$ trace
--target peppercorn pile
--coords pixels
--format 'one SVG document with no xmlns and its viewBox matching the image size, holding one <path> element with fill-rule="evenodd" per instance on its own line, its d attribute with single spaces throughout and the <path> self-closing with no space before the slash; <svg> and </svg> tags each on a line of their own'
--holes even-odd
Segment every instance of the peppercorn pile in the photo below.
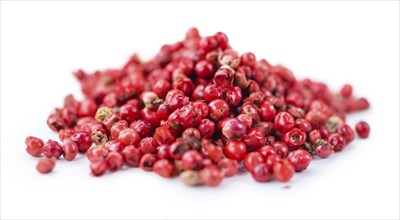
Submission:
<svg viewBox="0 0 400 220">
<path fill-rule="evenodd" d="M 160 176 L 169 178 L 178 176 L 187 185 L 199 185 L 218 186 L 225 177 L 234 176 L 243 165 L 257 182 L 267 182 L 275 179 L 282 182 L 290 181 L 295 172 L 305 171 L 314 157 L 327 158 L 335 152 L 343 151 L 355 138 L 355 132 L 345 121 L 345 113 L 369 109 L 369 102 L 364 98 L 354 98 L 351 85 L 344 85 L 340 92 L 332 93 L 325 84 L 308 79 L 297 80 L 291 71 L 284 66 L 272 65 L 264 59 L 257 60 L 254 54 L 249 52 L 240 55 L 232 49 L 225 34 L 220 32 L 211 36 L 201 37 L 197 28 L 187 30 L 184 40 L 162 46 L 154 58 L 148 61 L 141 61 L 137 55 L 133 55 L 122 68 L 97 71 L 91 74 L 78 70 L 73 73 L 80 83 L 85 99 L 79 102 L 71 94 L 65 97 L 63 107 L 55 109 L 47 119 L 48 126 L 59 134 L 60 142 L 50 140 L 45 143 L 39 138 L 30 136 L 25 140 L 27 153 L 37 157 L 44 155 L 37 165 L 38 172 L 47 173 L 53 169 L 57 160 L 62 158 L 68 161 L 74 160 L 79 153 L 86 155 L 90 162 L 90 170 L 94 176 L 100 176 L 108 171 L 113 172 L 120 170 L 123 166 L 138 167 L 146 171 L 153 171 Z M 369 136 L 369 125 L 365 122 L 359 122 L 355 129 L 361 139 Z"/>
</svg>

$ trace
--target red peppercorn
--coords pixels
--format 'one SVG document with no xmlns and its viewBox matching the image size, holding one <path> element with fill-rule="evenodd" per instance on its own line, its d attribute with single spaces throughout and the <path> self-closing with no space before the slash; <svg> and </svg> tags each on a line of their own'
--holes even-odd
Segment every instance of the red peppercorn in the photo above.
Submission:
<svg viewBox="0 0 400 220">
<path fill-rule="evenodd" d="M 57 159 L 60 158 L 63 153 L 63 148 L 59 142 L 52 140 L 50 140 L 44 144 L 41 150 L 42 150 L 43 155 L 47 157 L 47 158 L 51 158 L 53 157 Z"/>
<path fill-rule="evenodd" d="M 344 139 L 340 134 L 334 133 L 335 134 L 330 134 L 327 139 L 327 140 L 333 148 L 333 150 L 336 152 L 341 151 L 346 148 L 346 143 Z"/>
<path fill-rule="evenodd" d="M 121 153 L 122 151 L 125 147 L 125 145 L 120 141 L 117 139 L 113 139 L 115 140 L 112 140 L 104 144 L 104 146 L 108 151 L 109 152 L 117 152 Z"/>
<path fill-rule="evenodd" d="M 142 120 L 139 120 L 132 122 L 129 127 L 135 129 L 138 133 L 141 138 L 143 138 L 148 137 L 152 135 L 153 131 L 151 124 Z"/>
<path fill-rule="evenodd" d="M 182 163 L 183 169 L 187 170 L 191 169 L 192 170 L 199 170 L 203 168 L 203 158 L 200 153 L 195 150 L 189 150 L 184 153 L 181 160 L 182 160 Z"/>
<path fill-rule="evenodd" d="M 95 176 L 102 176 L 107 170 L 107 165 L 106 161 L 102 158 L 100 159 L 98 159 L 90 163 L 90 167 L 91 173 Z"/>
<path fill-rule="evenodd" d="M 218 99 L 211 101 L 208 105 L 210 113 L 209 118 L 215 122 L 225 118 L 229 116 L 230 112 L 229 106 L 227 102 L 221 99 Z"/>
<path fill-rule="evenodd" d="M 148 122 L 153 127 L 158 127 L 160 123 L 161 120 L 160 119 L 157 115 L 157 112 L 152 110 L 148 108 L 145 108 L 141 110 L 141 119 L 144 121 Z"/>
<path fill-rule="evenodd" d="M 289 148 L 288 147 L 285 143 L 281 142 L 276 142 L 272 143 L 272 146 L 275 147 L 277 154 L 283 159 L 287 158 L 289 152 Z"/>
<path fill-rule="evenodd" d="M 120 140 L 122 144 L 127 145 L 133 145 L 137 144 L 140 140 L 140 137 L 138 133 L 134 129 L 130 128 L 126 128 L 120 132 L 118 138 L 118 140 Z"/>
<path fill-rule="evenodd" d="M 268 169 L 266 164 L 262 163 L 260 164 L 259 164 L 252 169 L 251 172 L 253 179 L 258 182 L 267 182 L 269 181 L 271 177 L 270 177 L 271 175 Z"/>
<path fill-rule="evenodd" d="M 312 159 L 312 155 L 307 151 L 302 149 L 298 149 L 289 153 L 288 158 L 288 159 L 293 165 L 296 171 L 301 171 L 306 170 L 310 163 Z"/>
<path fill-rule="evenodd" d="M 293 177 L 295 170 L 294 166 L 287 160 L 276 161 L 273 167 L 273 173 L 276 179 L 281 182 L 286 182 L 290 180 Z"/>
<path fill-rule="evenodd" d="M 306 133 L 308 133 L 312 130 L 312 126 L 310 122 L 305 119 L 296 119 L 295 124 L 295 128 L 299 128 L 301 130 Z"/>
<path fill-rule="evenodd" d="M 139 163 L 140 168 L 146 171 L 151 171 L 153 170 L 153 166 L 157 159 L 155 155 L 153 154 L 147 153 L 142 156 Z"/>
<path fill-rule="evenodd" d="M 153 171 L 159 175 L 166 178 L 169 178 L 173 176 L 175 172 L 175 168 L 170 161 L 169 161 L 165 159 L 161 159 L 161 160 L 156 161 L 153 166 Z"/>
<path fill-rule="evenodd" d="M 318 140 L 322 139 L 320 132 L 317 130 L 312 130 L 312 131 L 308 133 L 308 141 L 312 144 L 313 144 Z"/>
<path fill-rule="evenodd" d="M 351 97 L 352 93 L 352 86 L 348 84 L 344 84 L 340 91 L 340 92 L 343 97 Z"/>
<path fill-rule="evenodd" d="M 284 133 L 289 131 L 294 127 L 295 123 L 293 116 L 291 115 L 287 112 L 281 112 L 277 114 L 275 118 L 274 125 L 275 130 Z"/>
<path fill-rule="evenodd" d="M 252 119 L 252 123 L 254 124 L 258 124 L 260 121 L 260 115 L 259 115 L 257 107 L 253 104 L 249 103 L 245 104 L 243 104 L 241 112 L 243 114 L 248 114 Z"/>
<path fill-rule="evenodd" d="M 260 128 L 266 137 L 270 135 L 271 135 L 272 131 L 273 133 L 273 128 L 274 126 L 272 122 L 259 122 L 259 123 L 255 125 L 255 127 Z"/>
<path fill-rule="evenodd" d="M 306 135 L 304 132 L 297 128 L 293 128 L 293 129 L 285 133 L 282 137 L 282 142 L 286 144 L 289 148 L 293 149 L 297 149 L 298 148 L 304 143 L 306 139 Z"/>
<path fill-rule="evenodd" d="M 128 123 L 124 120 L 122 120 L 117 122 L 111 127 L 110 131 L 111 137 L 114 139 L 118 138 L 120 132 L 126 128 L 128 127 Z"/>
<path fill-rule="evenodd" d="M 267 158 L 265 163 L 270 173 L 274 172 L 273 171 L 273 167 L 275 163 L 282 160 L 282 159 L 279 155 L 271 154 L 273 155 L 269 155 L 268 158 Z"/>
<path fill-rule="evenodd" d="M 218 185 L 222 182 L 223 178 L 223 174 L 220 169 L 216 166 L 215 165 L 211 165 L 204 168 L 199 172 L 202 183 L 208 186 L 214 187 Z"/>
<path fill-rule="evenodd" d="M 358 137 L 364 138 L 368 138 L 370 132 L 370 128 L 367 122 L 363 121 L 361 121 L 357 123 L 355 128 L 357 133 L 360 136 Z"/>
<path fill-rule="evenodd" d="M 98 146 L 94 146 L 90 148 L 89 149 L 86 155 L 90 162 L 91 160 L 91 162 L 95 161 L 100 158 L 103 159 L 107 156 L 108 152 L 108 151 L 104 146 L 100 145 Z"/>
<path fill-rule="evenodd" d="M 201 149 L 203 154 L 206 157 L 212 160 L 212 161 L 217 163 L 218 162 L 224 157 L 223 153 L 223 149 L 220 147 L 213 144 L 205 144 L 207 145 L 202 145 Z"/>
<path fill-rule="evenodd" d="M 252 67 L 254 67 L 257 61 L 255 55 L 253 53 L 249 52 L 242 54 L 241 59 L 241 63 L 242 65 L 246 65 Z"/>
<path fill-rule="evenodd" d="M 62 142 L 63 144 L 63 155 L 65 159 L 65 160 L 70 161 L 74 160 L 78 153 L 79 152 L 78 145 L 73 141 L 69 138 L 65 138 Z"/>
<path fill-rule="evenodd" d="M 349 125 L 345 124 L 342 124 L 344 125 L 340 125 L 337 129 L 336 132 L 342 135 L 347 143 L 349 143 L 353 141 L 355 137 L 354 136 L 354 132 Z"/>
<path fill-rule="evenodd" d="M 170 145 L 169 152 L 170 157 L 174 159 L 181 159 L 184 153 L 188 151 L 190 148 L 187 144 L 182 141 L 176 140 L 175 142 Z"/>
<path fill-rule="evenodd" d="M 140 141 L 137 146 L 137 147 L 141 152 L 142 154 L 149 153 L 155 154 L 158 145 L 156 141 L 151 137 L 147 137 L 140 140 Z"/>
<path fill-rule="evenodd" d="M 243 137 L 243 141 L 246 145 L 249 151 L 250 150 L 256 150 L 265 144 L 266 140 L 266 138 L 263 132 L 260 128 L 252 128 L 248 130 L 247 134 Z"/>
<path fill-rule="evenodd" d="M 75 132 L 75 130 L 71 129 L 61 129 L 59 132 L 59 137 L 61 141 L 65 138 L 67 137 L 71 137 Z"/>
<path fill-rule="evenodd" d="M 150 109 L 153 110 L 157 110 L 159 106 L 163 101 L 163 100 L 159 98 L 157 94 L 154 92 L 146 91 L 142 93 L 140 97 L 141 101 L 144 103 L 145 107 Z"/>
<path fill-rule="evenodd" d="M 132 145 L 127 145 L 122 151 L 122 155 L 126 164 L 131 167 L 137 167 L 139 166 L 139 162 L 141 157 L 141 153 L 140 150 L 136 148 Z"/>
<path fill-rule="evenodd" d="M 226 157 L 239 161 L 243 160 L 246 155 L 247 149 L 246 145 L 243 142 L 235 140 L 231 140 L 227 142 L 224 148 L 224 153 Z"/>
<path fill-rule="evenodd" d="M 233 176 L 237 173 L 239 168 L 238 166 L 238 162 L 235 160 L 230 159 L 226 158 L 224 158 L 218 162 L 218 166 L 221 170 L 222 172 L 225 177 L 229 177 Z"/>
<path fill-rule="evenodd" d="M 73 141 L 78 145 L 79 152 L 85 153 L 83 152 L 85 152 L 91 147 L 92 143 L 91 137 L 90 136 L 87 132 L 81 131 L 75 133 L 69 138 Z"/>
<path fill-rule="evenodd" d="M 306 114 L 305 119 L 309 121 L 312 125 L 315 128 L 319 126 L 322 126 L 327 121 L 328 117 L 326 114 L 319 110 L 311 110 Z"/>
<path fill-rule="evenodd" d="M 26 149 L 27 153 L 31 155 L 36 157 L 41 155 L 42 151 L 42 146 L 43 148 L 44 144 L 43 140 L 40 139 L 32 136 L 28 136 L 25 141 L 26 147 L 27 145 Z"/>
<path fill-rule="evenodd" d="M 193 128 L 187 128 L 184 132 L 183 130 L 182 136 L 181 134 L 182 139 L 186 139 L 187 138 L 192 137 L 198 140 L 201 140 L 201 134 L 199 130 L 195 128 L 191 127 Z"/>
<path fill-rule="evenodd" d="M 333 154 L 333 148 L 331 144 L 330 146 L 330 143 L 324 140 L 318 140 L 313 146 L 315 155 L 316 155 L 321 158 L 326 158 Z"/>
<path fill-rule="evenodd" d="M 45 174 L 51 172 L 54 168 L 56 163 L 56 159 L 53 157 L 51 158 L 44 158 L 40 159 L 36 167 L 36 168 L 41 174 Z"/>
<path fill-rule="evenodd" d="M 214 71 L 213 65 L 209 62 L 203 60 L 198 62 L 195 67 L 196 77 L 207 79 L 211 77 L 213 75 Z"/>
<path fill-rule="evenodd" d="M 237 119 L 243 123 L 246 127 L 248 129 L 252 127 L 253 122 L 252 117 L 248 114 L 239 114 L 237 117 Z"/>
<path fill-rule="evenodd" d="M 258 165 L 259 164 L 264 163 L 264 160 L 262 156 L 259 152 L 251 152 L 247 154 L 244 159 L 244 165 L 246 169 L 250 172 L 254 169 L 254 167 Z"/>
<path fill-rule="evenodd" d="M 276 114 L 276 111 L 274 107 L 271 103 L 267 101 L 263 101 L 263 102 L 259 104 L 259 106 L 261 114 L 260 114 L 263 121 L 271 121 L 275 118 Z"/>
<path fill-rule="evenodd" d="M 130 123 L 135 120 L 137 120 L 140 116 L 140 110 L 137 105 L 126 104 L 121 106 L 119 112 L 121 119 L 126 121 L 129 123 Z"/>
<path fill-rule="evenodd" d="M 276 155 L 277 153 L 276 148 L 271 145 L 265 145 L 258 149 L 258 151 L 263 157 L 265 161 L 266 161 L 269 156 L 272 155 Z"/>
<path fill-rule="evenodd" d="M 175 135 L 174 131 L 166 126 L 162 126 L 157 128 L 156 128 L 154 136 L 154 138 L 157 142 L 159 145 L 166 144 L 170 144 L 175 141 L 176 138 Z"/>
<path fill-rule="evenodd" d="M 86 116 L 93 116 L 95 115 L 97 110 L 97 106 L 96 102 L 92 99 L 86 99 L 82 101 L 78 111 L 78 115 L 81 117 Z"/>
<path fill-rule="evenodd" d="M 247 130 L 245 125 L 239 120 L 236 118 L 230 118 L 224 122 L 222 129 L 222 133 L 225 138 L 230 139 L 239 139 L 243 138 L 246 134 Z"/>
<path fill-rule="evenodd" d="M 116 171 L 122 169 L 123 163 L 124 161 L 122 155 L 118 152 L 110 152 L 105 159 L 107 166 L 110 171 Z"/>
<path fill-rule="evenodd" d="M 297 80 L 289 69 L 280 65 L 274 66 L 264 59 L 258 61 L 253 53 L 249 52 L 239 55 L 229 44 L 227 36 L 222 32 L 202 37 L 196 28 L 190 28 L 182 41 L 164 45 L 152 59 L 140 60 L 137 55 L 131 56 L 122 68 L 97 71 L 92 74 L 79 70 L 73 73 L 80 83 L 84 99 L 78 102 L 73 95 L 67 95 L 62 106 L 54 109 L 47 119 L 48 126 L 58 134 L 63 146 L 54 141 L 46 142 L 34 137 L 28 137 L 25 142 L 27 152 L 33 156 L 43 155 L 55 160 L 63 153 L 66 160 L 73 160 L 78 152 L 87 153 L 93 176 L 102 176 L 108 168 L 113 171 L 121 169 L 124 164 L 149 171 L 153 170 L 162 177 L 171 177 L 180 174 L 181 181 L 190 186 L 201 184 L 216 186 L 226 177 L 232 176 L 238 172 L 238 164 L 242 159 L 245 168 L 251 172 L 254 179 L 260 182 L 270 181 L 273 174 L 277 180 L 285 182 L 293 176 L 294 171 L 306 170 L 314 154 L 322 159 L 344 149 L 354 138 L 354 130 L 347 125 L 345 119 L 346 113 L 368 109 L 370 105 L 367 99 L 353 96 L 352 85 L 345 84 L 338 93 L 331 92 L 326 84 L 307 79 Z M 360 138 L 367 138 L 370 130 L 367 122 L 359 122 L 354 129 Z M 49 172 L 52 168 L 46 161 L 40 163 L 40 172 Z"/>
<path fill-rule="evenodd" d="M 209 83 L 211 84 L 206 85 L 204 89 L 204 99 L 209 102 L 210 102 L 217 99 L 221 98 L 223 94 L 223 92 L 222 88 L 218 87 L 217 85 L 213 84 Z"/>
<path fill-rule="evenodd" d="M 172 87 L 172 86 L 170 82 L 166 80 L 162 79 L 159 80 L 155 83 L 152 88 L 155 93 L 162 99 L 165 98 L 169 90 L 170 91 Z"/>
</svg>

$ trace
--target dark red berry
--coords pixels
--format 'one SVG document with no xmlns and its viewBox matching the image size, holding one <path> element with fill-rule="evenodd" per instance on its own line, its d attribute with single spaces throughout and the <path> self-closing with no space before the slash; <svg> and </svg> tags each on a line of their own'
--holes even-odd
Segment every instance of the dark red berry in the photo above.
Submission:
<svg viewBox="0 0 400 220">
<path fill-rule="evenodd" d="M 289 131 L 294 127 L 295 123 L 293 116 L 291 115 L 287 112 L 281 112 L 277 114 L 275 118 L 274 125 L 275 130 L 284 133 Z"/>
<path fill-rule="evenodd" d="M 43 148 L 44 144 L 43 140 L 40 139 L 32 136 L 28 136 L 25 141 L 26 147 L 27 145 L 26 149 L 27 153 L 28 153 L 31 155 L 36 157 L 41 155 L 42 151 L 42 146 Z"/>
<path fill-rule="evenodd" d="M 229 177 L 233 176 L 237 173 L 239 168 L 238 166 L 238 162 L 235 160 L 230 159 L 226 158 L 224 158 L 218 162 L 218 166 L 221 170 L 225 177 Z"/>
<path fill-rule="evenodd" d="M 370 128 L 367 122 L 363 121 L 361 121 L 357 123 L 355 128 L 357 133 L 360 136 L 358 137 L 364 138 L 368 138 L 370 132 Z"/>
<path fill-rule="evenodd" d="M 106 161 L 102 158 L 103 159 L 98 159 L 90 163 L 90 167 L 91 173 L 95 176 L 100 176 L 104 174 L 107 170 L 107 165 Z"/>
<path fill-rule="evenodd" d="M 288 158 L 288 159 L 293 165 L 296 171 L 301 171 L 306 170 L 310 163 L 312 159 L 312 155 L 307 151 L 302 149 L 298 149 L 289 153 Z"/>
<path fill-rule="evenodd" d="M 164 159 L 162 159 L 157 161 L 156 161 L 153 166 L 153 171 L 159 175 L 166 178 L 169 178 L 173 176 L 175 172 L 175 168 L 173 164 L 168 160 Z"/>
<path fill-rule="evenodd" d="M 276 162 L 273 167 L 273 173 L 276 179 L 281 182 L 286 182 L 290 180 L 293 177 L 295 170 L 294 166 L 287 160 L 282 160 Z"/>
<path fill-rule="evenodd" d="M 285 133 L 282 137 L 282 142 L 286 144 L 290 149 L 296 149 L 302 146 L 306 139 L 306 135 L 304 132 L 297 128 L 293 128 L 293 129 Z"/>
<path fill-rule="evenodd" d="M 262 156 L 259 152 L 251 152 L 247 154 L 244 159 L 244 165 L 246 169 L 250 172 L 258 165 L 264 163 L 264 160 Z"/>
<path fill-rule="evenodd" d="M 79 151 L 78 145 L 73 141 L 69 138 L 65 138 L 62 142 L 63 144 L 63 155 L 65 159 L 65 160 L 70 161 L 74 160 L 77 155 Z"/>
<path fill-rule="evenodd" d="M 258 182 L 267 182 L 269 181 L 271 177 L 270 177 L 271 175 L 266 165 L 267 164 L 262 163 L 260 164 L 259 164 L 252 169 L 251 172 L 253 179 Z"/>
<path fill-rule="evenodd" d="M 231 140 L 227 142 L 224 148 L 224 153 L 226 157 L 239 161 L 244 160 L 242 159 L 246 156 L 247 148 L 245 143 L 237 140 Z"/>
</svg>

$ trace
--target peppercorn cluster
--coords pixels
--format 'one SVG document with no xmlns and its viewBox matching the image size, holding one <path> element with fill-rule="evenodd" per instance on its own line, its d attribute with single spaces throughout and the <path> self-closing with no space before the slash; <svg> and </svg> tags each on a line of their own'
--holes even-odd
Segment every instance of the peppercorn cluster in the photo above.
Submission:
<svg viewBox="0 0 400 220">
<path fill-rule="evenodd" d="M 196 28 L 190 28 L 182 41 L 162 46 L 153 59 L 146 61 L 141 60 L 137 55 L 133 55 L 122 68 L 97 71 L 90 74 L 80 69 L 74 72 L 85 98 L 79 102 L 71 94 L 65 97 L 63 107 L 55 109 L 47 119 L 48 126 L 59 134 L 60 142 L 50 140 L 45 143 L 40 139 L 29 135 L 25 142 L 27 152 L 33 156 L 45 155 L 39 162 L 37 168 L 40 173 L 48 173 L 53 169 L 58 159 L 73 161 L 79 153 L 86 155 L 90 162 L 91 174 L 99 177 L 108 171 L 113 172 L 120 170 L 123 166 L 138 167 L 146 171 L 153 171 L 160 176 L 169 178 L 178 176 L 187 185 L 199 185 L 218 186 L 224 178 L 234 176 L 240 168 L 248 170 L 257 182 L 267 182 L 275 179 L 282 182 L 290 181 L 295 172 L 305 171 L 314 157 L 327 158 L 335 152 L 344 150 L 355 138 L 355 133 L 345 120 L 345 113 L 369 109 L 368 99 L 353 97 L 351 85 L 346 85 L 337 93 L 331 92 L 325 84 L 308 79 L 298 80 L 288 68 L 280 65 L 272 65 L 265 59 L 257 59 L 253 53 L 248 52 L 240 55 L 230 46 L 227 36 L 221 32 L 202 38 Z M 355 128 L 361 139 L 369 136 L 369 125 L 361 121 Z"/>
</svg>

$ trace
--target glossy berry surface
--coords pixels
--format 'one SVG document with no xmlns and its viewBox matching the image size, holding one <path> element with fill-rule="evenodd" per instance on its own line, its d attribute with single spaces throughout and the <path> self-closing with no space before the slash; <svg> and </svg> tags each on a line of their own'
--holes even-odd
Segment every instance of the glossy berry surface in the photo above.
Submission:
<svg viewBox="0 0 400 220">
<path fill-rule="evenodd" d="M 357 133 L 360 138 L 367 138 L 369 137 L 370 129 L 369 125 L 368 123 L 364 121 L 361 121 L 357 123 L 355 129 Z"/>
<path fill-rule="evenodd" d="M 349 84 L 345 84 L 337 91 L 330 90 L 329 85 L 304 77 L 299 78 L 287 67 L 271 63 L 251 52 L 240 53 L 233 48 L 226 34 L 219 32 L 204 37 L 197 28 L 190 28 L 179 41 L 164 44 L 151 59 L 142 59 L 134 53 L 126 62 L 118 68 L 95 70 L 90 73 L 80 69 L 72 72 L 80 86 L 83 98 L 79 100 L 69 93 L 48 115 L 46 122 L 51 130 L 58 133 L 59 140 L 44 141 L 40 138 L 28 136 L 25 141 L 26 152 L 35 157 L 43 156 L 36 168 L 43 173 L 50 172 L 54 166 L 52 162 L 58 159 L 69 161 L 88 158 L 90 171 L 93 176 L 101 176 L 107 173 L 138 167 L 145 171 L 153 171 L 159 176 L 168 178 L 177 177 L 187 186 L 218 186 L 225 179 L 248 171 L 256 182 L 289 181 L 296 172 L 306 175 L 313 158 L 327 158 L 354 145 L 355 135 L 366 139 L 371 131 L 368 123 L 362 121 L 350 128 L 346 114 L 366 110 L 371 106 L 367 98 L 354 96 L 359 92 Z"/>
</svg>

